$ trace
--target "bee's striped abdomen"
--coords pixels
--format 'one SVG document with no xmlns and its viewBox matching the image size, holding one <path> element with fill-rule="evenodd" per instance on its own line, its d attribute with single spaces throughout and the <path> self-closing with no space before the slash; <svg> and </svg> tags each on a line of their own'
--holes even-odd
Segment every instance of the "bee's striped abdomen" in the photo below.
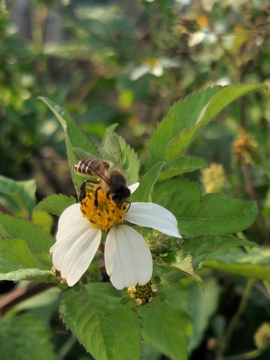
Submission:
<svg viewBox="0 0 270 360">
<path fill-rule="evenodd" d="M 85 159 L 87 160 L 82 159 L 75 163 L 74 168 L 77 173 L 84 175 L 99 177 L 106 172 L 107 172 L 110 167 L 109 163 L 103 160 L 99 159 Z"/>
</svg>

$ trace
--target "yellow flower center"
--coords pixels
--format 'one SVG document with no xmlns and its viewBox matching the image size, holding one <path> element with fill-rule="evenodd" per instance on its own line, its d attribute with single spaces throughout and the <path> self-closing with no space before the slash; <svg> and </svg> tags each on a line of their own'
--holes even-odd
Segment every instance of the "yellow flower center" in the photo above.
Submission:
<svg viewBox="0 0 270 360">
<path fill-rule="evenodd" d="M 151 59 L 147 59 L 146 64 L 151 68 L 153 68 L 158 65 L 159 61 L 160 60 L 153 58 L 149 58 Z"/>
<path fill-rule="evenodd" d="M 97 227 L 101 229 L 106 231 L 113 226 L 120 224 L 124 222 L 124 215 L 127 211 L 126 203 L 121 204 L 120 206 L 110 199 L 103 190 L 99 189 L 96 196 L 96 191 L 89 193 L 87 195 L 83 200 L 80 209 L 85 217 L 90 221 L 93 227 Z"/>
</svg>

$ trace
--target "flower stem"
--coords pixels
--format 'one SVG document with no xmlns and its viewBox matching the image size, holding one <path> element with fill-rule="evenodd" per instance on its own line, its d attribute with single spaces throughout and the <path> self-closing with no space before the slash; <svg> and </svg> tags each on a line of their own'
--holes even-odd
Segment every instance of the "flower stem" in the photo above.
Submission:
<svg viewBox="0 0 270 360">
<path fill-rule="evenodd" d="M 220 360 L 224 359 L 223 353 L 224 354 L 225 353 L 227 346 L 238 322 L 240 317 L 244 311 L 251 291 L 254 282 L 254 278 L 249 278 L 247 284 L 246 288 L 244 293 L 240 304 L 237 310 L 237 311 L 229 324 L 229 325 L 218 350 L 217 358 L 215 359 Z"/>
<path fill-rule="evenodd" d="M 240 360 L 253 359 L 261 355 L 262 351 L 262 349 L 257 349 L 244 353 L 233 356 L 231 356 L 224 359 L 226 360 Z"/>
</svg>

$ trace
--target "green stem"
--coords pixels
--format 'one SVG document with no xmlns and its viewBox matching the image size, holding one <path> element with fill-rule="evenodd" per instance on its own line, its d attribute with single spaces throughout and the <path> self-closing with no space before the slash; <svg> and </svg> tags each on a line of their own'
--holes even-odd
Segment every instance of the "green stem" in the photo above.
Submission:
<svg viewBox="0 0 270 360">
<path fill-rule="evenodd" d="M 261 355 L 262 351 L 262 349 L 255 349 L 257 350 L 248 351 L 250 352 L 239 354 L 240 355 L 231 356 L 224 359 L 226 360 L 240 360 L 253 359 Z"/>
<path fill-rule="evenodd" d="M 242 313 L 244 312 L 254 281 L 254 279 L 250 278 L 249 277 L 246 288 L 244 293 L 240 304 L 237 310 L 228 327 L 224 337 L 220 345 L 217 356 L 217 360 L 221 360 L 224 358 L 223 354 L 225 353 L 227 346 L 229 342 Z"/>
<path fill-rule="evenodd" d="M 265 280 L 264 282 L 263 280 L 263 283 L 270 297 L 270 286 L 269 282 Z"/>
</svg>

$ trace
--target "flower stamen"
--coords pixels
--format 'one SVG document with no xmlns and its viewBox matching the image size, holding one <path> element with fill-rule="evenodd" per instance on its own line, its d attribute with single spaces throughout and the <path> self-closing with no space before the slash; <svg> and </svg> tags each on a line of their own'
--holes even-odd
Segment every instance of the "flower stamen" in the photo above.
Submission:
<svg viewBox="0 0 270 360">
<path fill-rule="evenodd" d="M 120 224 L 124 222 L 124 214 L 128 211 L 125 202 L 119 206 L 115 202 L 108 198 L 106 194 L 103 190 L 99 188 L 98 192 L 94 191 L 90 193 L 87 193 L 86 197 L 82 201 L 80 209 L 84 217 L 86 217 L 91 223 L 93 227 L 97 227 L 103 230 L 107 231 L 112 227 L 116 225 Z"/>
</svg>

